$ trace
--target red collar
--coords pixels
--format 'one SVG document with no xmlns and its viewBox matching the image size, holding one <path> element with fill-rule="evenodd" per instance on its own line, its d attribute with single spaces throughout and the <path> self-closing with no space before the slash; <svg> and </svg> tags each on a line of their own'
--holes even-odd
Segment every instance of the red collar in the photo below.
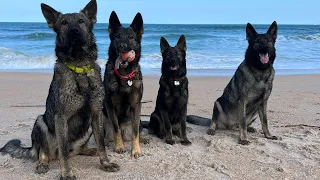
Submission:
<svg viewBox="0 0 320 180">
<path fill-rule="evenodd" d="M 121 75 L 116 67 L 114 67 L 114 71 L 121 80 L 125 81 L 131 79 L 135 76 L 135 70 L 134 70 L 130 73 L 128 75 L 124 76 Z"/>
</svg>

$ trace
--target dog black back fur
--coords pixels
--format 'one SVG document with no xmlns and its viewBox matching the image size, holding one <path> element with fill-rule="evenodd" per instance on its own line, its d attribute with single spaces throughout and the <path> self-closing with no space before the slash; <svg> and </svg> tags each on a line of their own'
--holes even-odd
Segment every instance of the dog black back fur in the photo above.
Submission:
<svg viewBox="0 0 320 180">
<path fill-rule="evenodd" d="M 186 135 L 186 118 L 188 98 L 188 80 L 186 76 L 187 72 L 186 65 L 186 41 L 184 36 L 182 35 L 179 40 L 175 47 L 171 47 L 165 38 L 161 37 L 160 43 L 161 51 L 163 59 L 162 64 L 162 75 L 159 82 L 160 86 L 158 93 L 155 110 L 151 115 L 149 124 L 148 125 L 149 132 L 157 135 L 161 139 L 165 138 L 165 142 L 169 144 L 173 144 L 176 142 L 173 140 L 172 133 L 173 133 L 179 136 L 183 145 L 187 145 L 191 144 Z"/>
<path fill-rule="evenodd" d="M 105 151 L 105 147 L 103 143 L 104 135 L 100 128 L 103 124 L 102 113 L 102 101 L 104 97 L 104 93 L 100 71 L 100 67 L 96 64 L 97 54 L 97 48 L 94 35 L 92 32 L 93 27 L 96 22 L 97 5 L 95 0 L 91 0 L 83 10 L 78 13 L 61 14 L 46 4 L 41 4 L 41 9 L 49 27 L 53 29 L 56 33 L 56 46 L 55 50 L 57 58 L 54 69 L 54 73 L 46 103 L 46 112 L 42 115 L 38 116 L 33 128 L 31 136 L 32 142 L 32 147 L 28 148 L 20 147 L 20 140 L 13 140 L 8 142 L 0 151 L 5 154 L 9 154 L 14 157 L 23 158 L 31 158 L 39 161 L 35 171 L 38 173 L 46 173 L 49 169 L 49 159 L 53 159 L 58 153 L 58 158 L 60 162 L 61 179 L 75 179 L 68 161 L 69 157 L 73 154 L 94 155 L 97 150 L 84 147 L 93 133 L 98 147 L 98 152 L 101 164 L 109 171 L 115 171 L 119 170 L 119 166 L 110 162 Z M 81 68 L 85 66 L 90 68 L 92 73 L 77 73 L 69 67 L 76 67 Z"/>
<path fill-rule="evenodd" d="M 116 152 L 120 153 L 124 153 L 123 135 L 128 132 L 132 132 L 132 146 L 131 155 L 136 158 L 140 156 L 141 152 L 139 143 L 140 141 L 139 132 L 141 108 L 141 101 L 143 93 L 143 86 L 142 75 L 139 63 L 141 55 L 141 41 L 144 30 L 142 17 L 140 13 L 137 13 L 130 27 L 126 28 L 122 27 L 116 13 L 113 11 L 110 16 L 109 23 L 109 34 L 111 42 L 109 48 L 109 58 L 106 67 L 104 79 L 104 83 L 106 95 L 104 103 L 105 112 L 107 113 L 108 121 L 111 121 L 115 144 Z M 127 52 L 134 49 L 135 53 L 135 59 L 131 62 L 123 63 L 119 61 L 123 52 Z M 134 73 L 134 76 L 126 79 L 125 77 L 130 73 Z M 110 132 L 110 128 L 106 127 L 106 132 Z M 116 74 L 116 70 L 119 72 L 120 76 Z"/>
<path fill-rule="evenodd" d="M 213 109 L 212 122 L 208 132 L 209 135 L 214 135 L 216 129 L 230 129 L 239 126 L 240 136 L 239 144 L 249 144 L 247 137 L 247 131 L 253 131 L 253 128 L 248 127 L 259 115 L 265 137 L 271 139 L 279 139 L 275 136 L 272 136 L 268 130 L 267 117 L 267 102 L 272 90 L 274 75 L 274 70 L 273 65 L 276 55 L 275 43 L 277 38 L 277 23 L 273 22 L 266 34 L 258 34 L 250 23 L 247 24 L 246 31 L 247 39 L 249 44 L 245 56 L 245 60 L 240 64 L 233 77 L 224 90 L 223 95 L 216 101 Z M 193 116 L 188 116 L 187 121 L 191 123 L 201 124 L 205 124 L 206 119 Z"/>
</svg>

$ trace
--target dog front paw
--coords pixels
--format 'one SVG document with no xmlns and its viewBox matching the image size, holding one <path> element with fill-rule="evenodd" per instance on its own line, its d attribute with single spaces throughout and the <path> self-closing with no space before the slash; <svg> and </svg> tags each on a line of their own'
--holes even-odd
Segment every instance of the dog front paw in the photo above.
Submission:
<svg viewBox="0 0 320 180">
<path fill-rule="evenodd" d="M 181 140 L 181 144 L 185 146 L 191 145 L 192 143 L 187 139 L 183 139 L 185 140 Z"/>
<path fill-rule="evenodd" d="M 116 153 L 120 154 L 124 154 L 126 152 L 124 148 L 125 147 L 117 147 L 115 151 L 116 151 Z"/>
<path fill-rule="evenodd" d="M 267 139 L 276 140 L 282 140 L 282 138 L 277 136 L 266 136 Z"/>
<path fill-rule="evenodd" d="M 49 170 L 49 165 L 45 163 L 41 163 L 37 165 L 36 168 L 36 173 L 39 174 L 43 174 L 48 172 Z"/>
<path fill-rule="evenodd" d="M 136 159 L 143 156 L 144 155 L 140 152 L 142 151 L 135 151 L 137 152 L 133 152 L 131 153 L 131 157 Z"/>
<path fill-rule="evenodd" d="M 166 143 L 171 145 L 175 144 L 175 141 L 171 138 L 169 138 L 165 140 Z"/>
<path fill-rule="evenodd" d="M 238 143 L 242 145 L 249 145 L 250 143 L 250 141 L 245 139 L 243 140 L 239 140 Z"/>
<path fill-rule="evenodd" d="M 213 129 L 209 129 L 207 132 L 208 135 L 213 135 L 211 136 L 215 135 L 215 132 L 217 132 Z"/>
<path fill-rule="evenodd" d="M 120 170 L 120 166 L 118 164 L 114 163 L 107 162 L 103 162 L 102 165 L 106 171 L 111 172 L 116 172 Z"/>
</svg>

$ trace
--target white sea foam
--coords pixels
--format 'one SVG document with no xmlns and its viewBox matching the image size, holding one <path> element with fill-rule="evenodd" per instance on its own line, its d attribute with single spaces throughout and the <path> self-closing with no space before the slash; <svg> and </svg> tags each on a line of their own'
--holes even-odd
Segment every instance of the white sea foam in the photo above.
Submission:
<svg viewBox="0 0 320 180">
<path fill-rule="evenodd" d="M 11 69 L 11 70 L 18 69 L 16 70 L 39 69 L 53 69 L 56 59 L 56 55 L 44 56 L 29 56 L 23 52 L 10 49 L 2 47 L 0 47 L 0 69 L 6 70 Z M 243 61 L 243 57 L 241 55 L 237 56 L 209 55 L 198 53 L 191 53 L 187 52 L 187 69 L 233 69 L 237 68 L 239 64 Z M 315 65 L 312 59 L 309 60 L 306 58 L 302 60 L 298 58 L 299 59 L 291 59 L 286 57 L 278 56 L 275 63 L 275 68 L 288 69 L 320 69 L 320 65 Z M 157 69 L 161 68 L 162 61 L 162 57 L 160 53 L 155 53 L 151 54 L 145 54 L 141 57 L 140 64 L 143 69 Z M 100 66 L 104 69 L 107 59 L 98 59 L 97 61 Z"/>
</svg>

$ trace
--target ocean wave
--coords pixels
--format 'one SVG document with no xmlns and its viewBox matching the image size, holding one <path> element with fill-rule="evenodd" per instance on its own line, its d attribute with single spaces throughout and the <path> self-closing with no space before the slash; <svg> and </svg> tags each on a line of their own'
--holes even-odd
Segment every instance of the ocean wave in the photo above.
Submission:
<svg viewBox="0 0 320 180">
<path fill-rule="evenodd" d="M 53 68 L 57 58 L 54 54 L 47 56 L 31 56 L 23 52 L 2 47 L 0 47 L 0 69 L 8 70 L 12 70 L 16 69 L 18 70 L 47 69 L 51 69 Z M 187 52 L 186 58 L 187 60 L 187 68 L 191 70 L 192 69 L 198 70 L 203 69 L 236 69 L 243 60 L 243 56 L 218 55 L 214 55 L 202 53 Z M 276 61 L 275 66 L 276 68 L 287 69 L 320 69 L 319 63 L 318 63 L 312 59 L 294 59 L 288 58 L 284 56 L 279 56 Z M 151 53 L 149 54 L 143 54 L 141 57 L 140 64 L 143 69 L 160 69 L 162 62 L 162 57 L 160 53 Z M 97 62 L 104 69 L 107 59 L 98 59 Z"/>
<path fill-rule="evenodd" d="M 6 48 L 0 47 L 0 65 L 1 69 L 52 69 L 56 58 L 54 56 L 50 56 L 46 57 L 47 56 L 32 57 L 20 51 L 10 49 Z"/>
<path fill-rule="evenodd" d="M 22 52 L 6 48 L 0 47 L 0 69 L 53 69 L 56 59 L 56 55 L 46 56 L 30 56 Z M 205 55 L 199 54 L 187 53 L 187 67 L 191 69 L 199 69 L 224 68 L 232 68 L 237 66 L 241 61 L 240 59 L 228 57 L 216 56 Z M 152 54 L 146 54 L 142 55 L 140 62 L 142 68 L 161 68 L 162 61 L 162 57 L 160 53 L 154 53 Z M 98 59 L 97 62 L 104 69 L 107 59 Z"/>
<path fill-rule="evenodd" d="M 312 41 L 317 40 L 315 41 L 320 41 L 320 34 L 312 34 L 308 35 L 304 35 L 288 36 L 280 36 L 279 35 L 278 40 L 301 40 Z"/>
<path fill-rule="evenodd" d="M 24 38 L 29 39 L 35 39 L 39 40 L 42 39 L 55 38 L 55 34 L 53 33 L 48 33 L 40 32 L 42 33 L 38 32 L 36 33 L 31 33 L 23 35 Z"/>
</svg>

